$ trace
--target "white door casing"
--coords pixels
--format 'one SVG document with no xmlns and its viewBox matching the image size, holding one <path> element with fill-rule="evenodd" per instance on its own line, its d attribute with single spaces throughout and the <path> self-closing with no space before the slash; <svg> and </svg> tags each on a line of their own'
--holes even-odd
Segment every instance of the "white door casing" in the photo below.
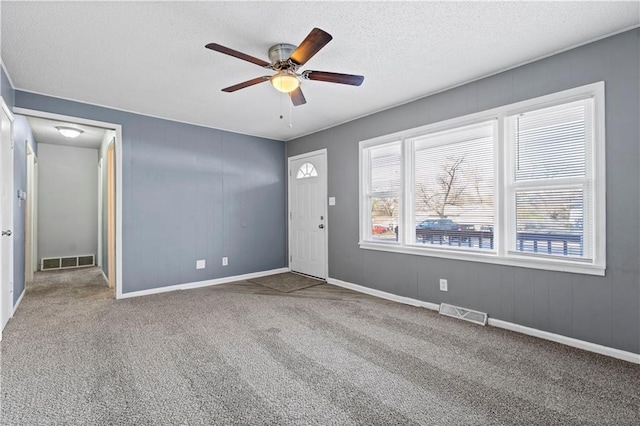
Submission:
<svg viewBox="0 0 640 426">
<path fill-rule="evenodd" d="M 36 255 L 34 247 L 38 241 L 34 239 L 35 232 L 34 219 L 35 213 L 34 211 L 35 207 L 36 181 L 34 183 L 36 158 L 35 153 L 28 142 L 29 141 L 25 141 L 25 151 L 27 155 L 26 161 L 27 167 L 27 197 L 25 207 L 25 285 L 29 282 L 33 281 L 33 274 L 36 269 L 32 266 L 38 262 L 33 260 Z"/>
<path fill-rule="evenodd" d="M 103 164 L 103 160 L 104 159 L 100 158 L 97 164 L 98 182 L 98 217 L 97 256 L 96 263 L 98 267 L 102 268 L 103 264 L 103 199 L 103 174 L 102 170 Z"/>
<path fill-rule="evenodd" d="M 327 276 L 327 231 L 326 196 L 327 192 L 326 159 L 326 150 L 321 150 L 289 158 L 289 240 L 290 270 L 325 279 Z"/>
<path fill-rule="evenodd" d="M 2 330 L 13 313 L 13 214 L 13 152 L 12 129 L 13 116 L 4 102 L 1 98 L 0 117 L 0 229 L 3 233 L 0 237 L 0 309 L 1 325 L 0 330 Z"/>
<path fill-rule="evenodd" d="M 39 261 L 38 260 L 38 169 L 39 165 L 37 156 L 34 156 L 33 171 L 32 204 L 32 257 L 32 269 L 34 272 L 38 270 Z"/>
</svg>

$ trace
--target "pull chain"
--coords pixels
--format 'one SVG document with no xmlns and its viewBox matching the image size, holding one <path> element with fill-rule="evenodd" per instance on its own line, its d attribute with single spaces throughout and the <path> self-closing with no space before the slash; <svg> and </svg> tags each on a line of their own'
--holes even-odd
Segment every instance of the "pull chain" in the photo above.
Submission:
<svg viewBox="0 0 640 426">
<path fill-rule="evenodd" d="M 289 128 L 291 128 L 293 127 L 292 120 L 292 102 L 289 102 Z"/>
<path fill-rule="evenodd" d="M 283 111 L 283 100 L 285 96 L 288 97 L 290 96 L 286 93 L 282 93 L 282 95 L 280 99 L 280 113 L 279 118 L 282 120 L 284 118 Z M 289 102 L 289 122 L 288 126 L 289 128 L 293 128 L 292 119 L 292 102 Z"/>
</svg>

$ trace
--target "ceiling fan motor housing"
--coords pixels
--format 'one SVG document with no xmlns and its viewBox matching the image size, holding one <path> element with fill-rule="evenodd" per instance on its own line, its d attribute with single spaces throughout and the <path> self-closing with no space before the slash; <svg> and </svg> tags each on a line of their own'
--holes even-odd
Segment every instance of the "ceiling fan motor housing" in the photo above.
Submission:
<svg viewBox="0 0 640 426">
<path fill-rule="evenodd" d="M 268 53 L 269 58 L 275 70 L 290 69 L 295 69 L 294 65 L 289 60 L 290 57 L 297 47 L 298 46 L 284 43 L 280 43 L 282 44 L 277 44 L 270 47 Z"/>
</svg>

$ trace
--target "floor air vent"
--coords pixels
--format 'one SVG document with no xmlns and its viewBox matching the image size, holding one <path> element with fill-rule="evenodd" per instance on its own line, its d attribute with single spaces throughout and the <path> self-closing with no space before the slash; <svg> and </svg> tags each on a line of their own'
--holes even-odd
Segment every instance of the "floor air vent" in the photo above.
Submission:
<svg viewBox="0 0 640 426">
<path fill-rule="evenodd" d="M 95 263 L 95 258 L 93 254 L 92 255 L 70 256 L 64 257 L 42 258 L 41 261 L 41 270 L 43 271 L 48 270 L 63 269 L 83 267 L 93 266 Z"/>
<path fill-rule="evenodd" d="M 485 326 L 487 322 L 487 314 L 480 312 L 459 307 L 443 303 L 441 303 L 440 306 L 439 313 L 443 315 L 461 319 Z"/>
</svg>

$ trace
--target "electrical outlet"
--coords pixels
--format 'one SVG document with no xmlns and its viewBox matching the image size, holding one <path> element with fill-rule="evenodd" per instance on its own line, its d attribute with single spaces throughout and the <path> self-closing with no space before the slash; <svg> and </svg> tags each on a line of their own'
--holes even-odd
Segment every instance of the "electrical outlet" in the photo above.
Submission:
<svg viewBox="0 0 640 426">
<path fill-rule="evenodd" d="M 203 260 L 197 260 L 196 263 L 196 269 L 204 269 L 206 266 L 206 260 L 202 259 Z"/>
<path fill-rule="evenodd" d="M 440 290 L 443 291 L 448 291 L 448 284 L 447 279 L 441 279 L 439 280 Z"/>
<path fill-rule="evenodd" d="M 227 266 L 228 264 L 228 257 L 223 257 L 222 260 L 222 264 L 223 266 Z"/>
</svg>

